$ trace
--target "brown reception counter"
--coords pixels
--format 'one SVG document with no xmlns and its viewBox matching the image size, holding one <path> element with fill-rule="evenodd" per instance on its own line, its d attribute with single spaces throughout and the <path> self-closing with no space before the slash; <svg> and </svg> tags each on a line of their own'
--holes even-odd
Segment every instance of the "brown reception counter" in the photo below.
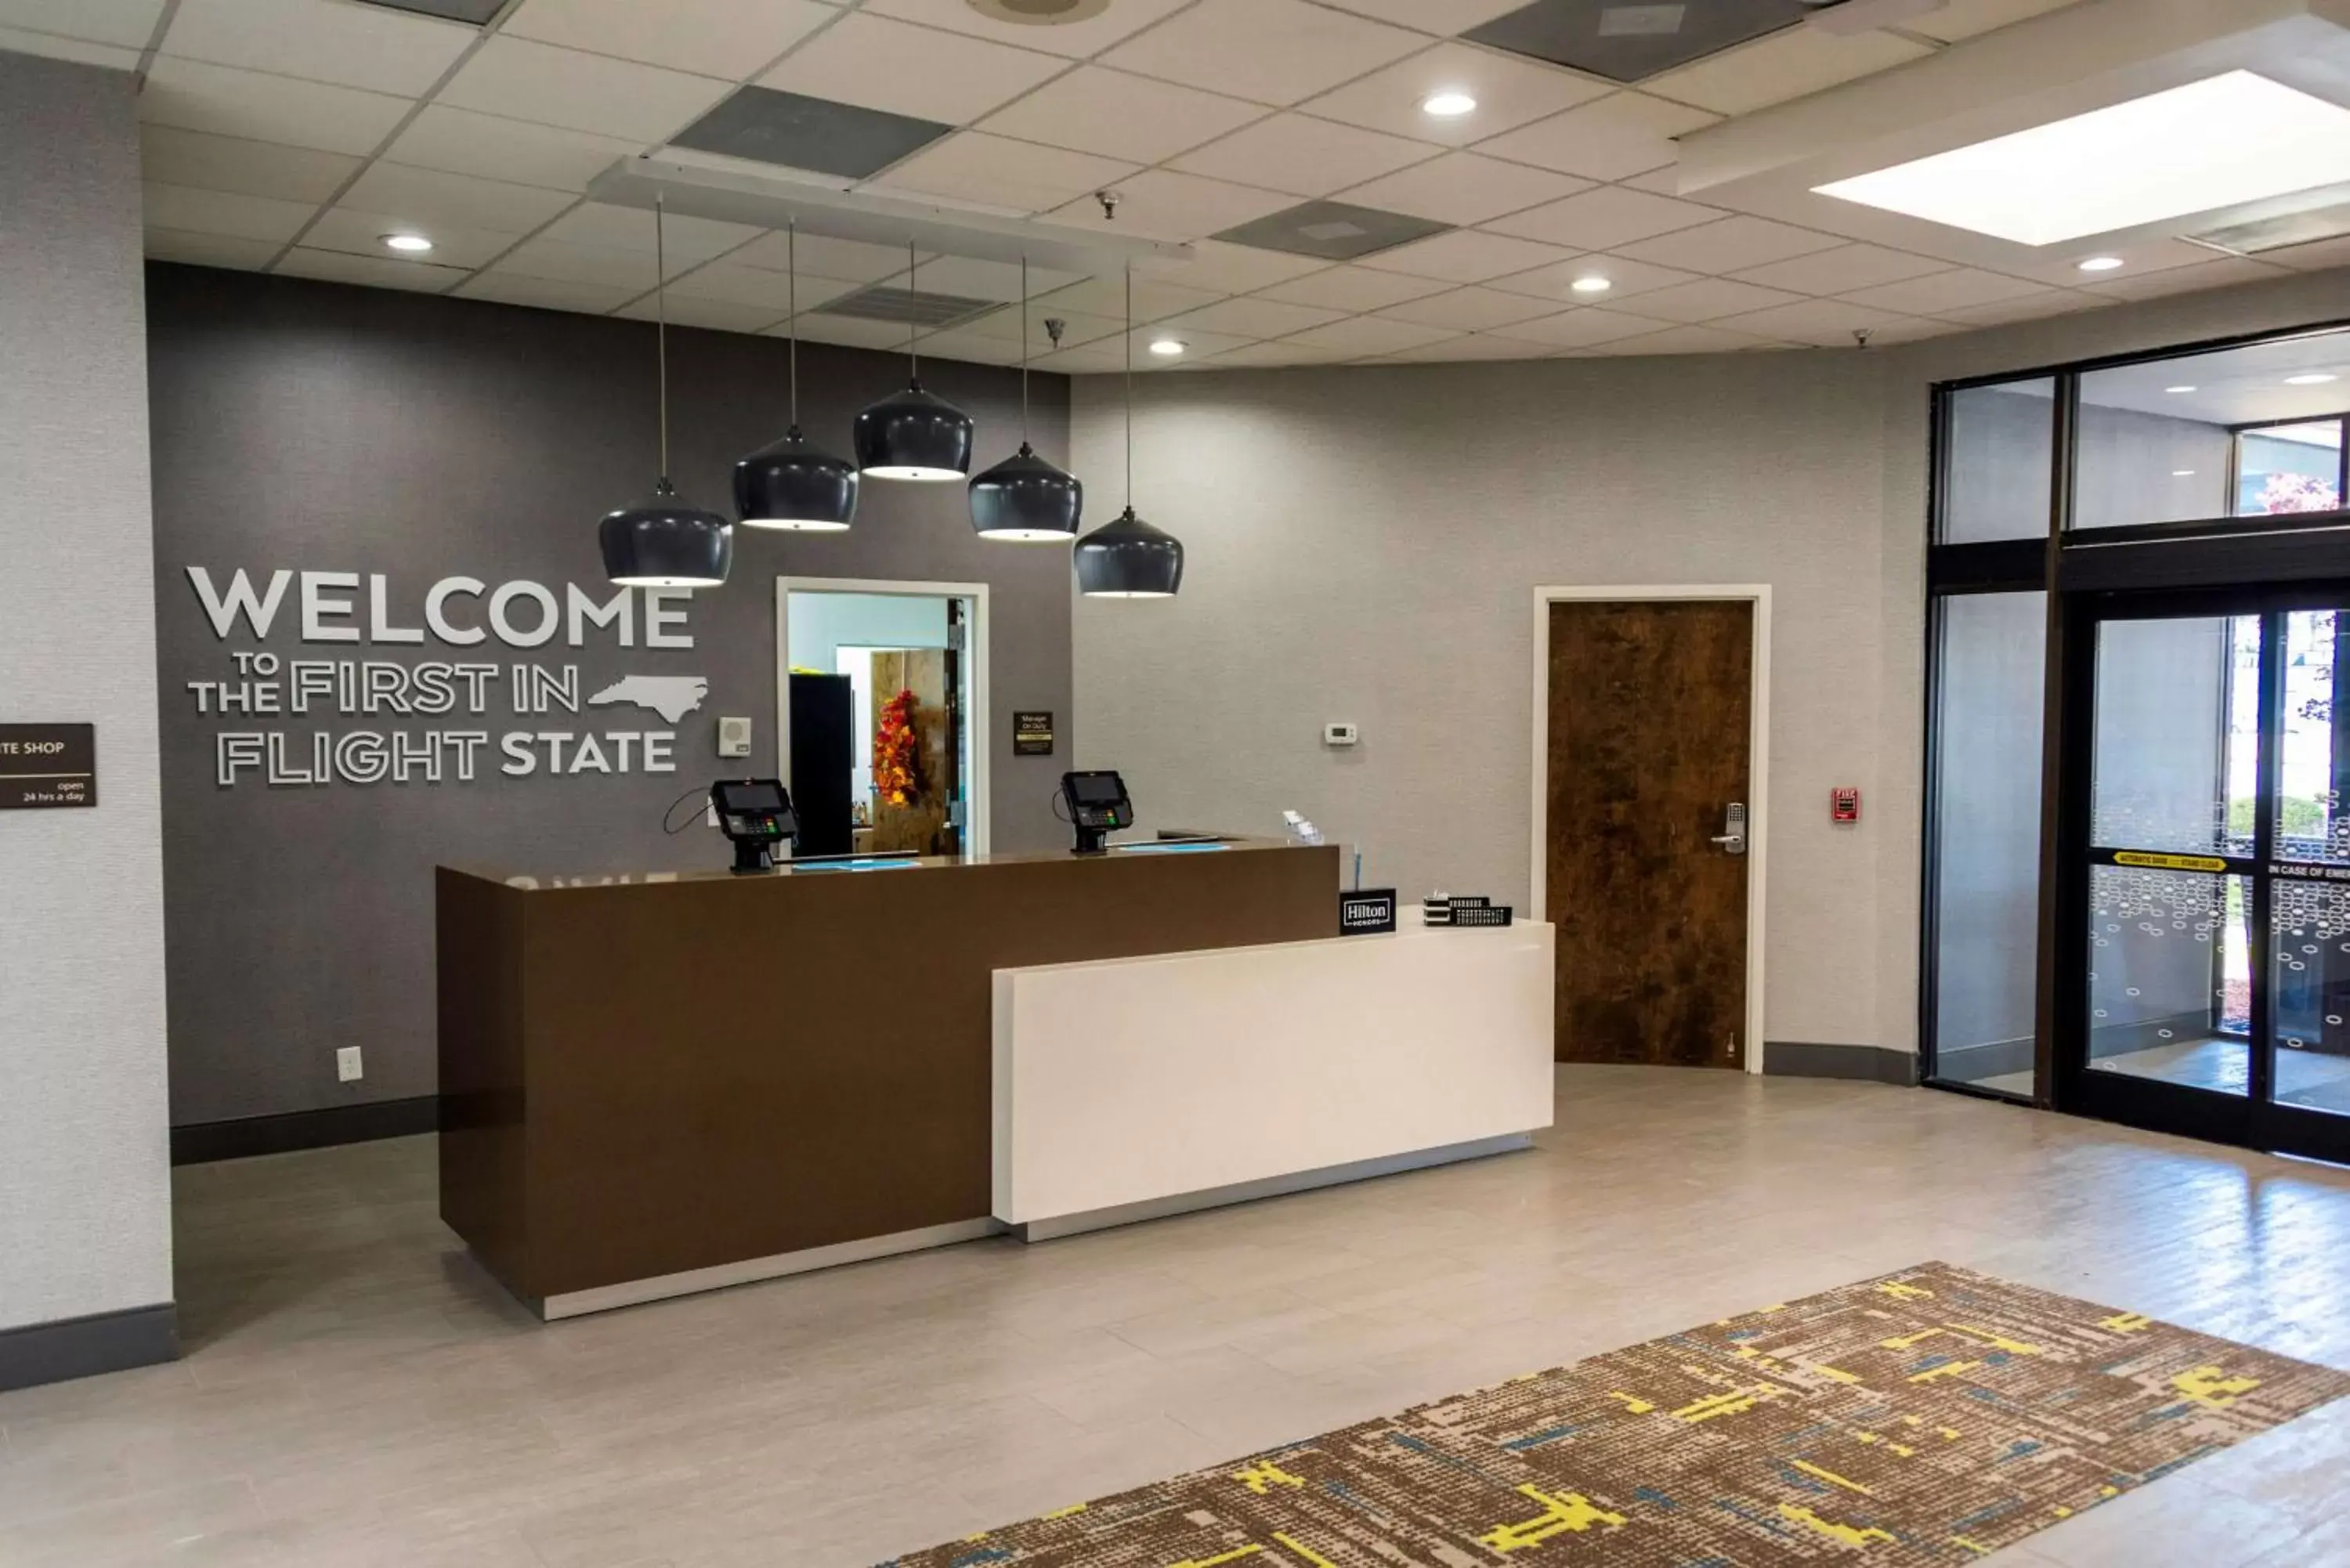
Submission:
<svg viewBox="0 0 2350 1568">
<path fill-rule="evenodd" d="M 997 970 L 1330 938 L 1336 932 L 1338 849 L 1253 841 L 1170 851 L 1148 845 L 1084 858 L 1066 855 L 925 860 L 868 869 L 805 866 L 741 877 L 722 872 L 568 879 L 440 867 L 436 887 L 442 1215 L 495 1278 L 551 1318 L 978 1236 L 992 1231 L 992 990 Z"/>
</svg>

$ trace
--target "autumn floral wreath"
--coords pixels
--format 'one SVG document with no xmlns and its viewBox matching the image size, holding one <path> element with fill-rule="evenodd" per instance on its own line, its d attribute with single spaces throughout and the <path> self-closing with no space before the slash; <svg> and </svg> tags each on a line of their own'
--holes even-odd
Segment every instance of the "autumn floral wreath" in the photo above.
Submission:
<svg viewBox="0 0 2350 1568">
<path fill-rule="evenodd" d="M 874 735 L 872 770 L 876 790 L 885 802 L 899 808 L 910 805 L 920 793 L 918 773 L 918 739 L 915 724 L 916 695 L 911 690 L 902 690 L 885 703 Z"/>
</svg>

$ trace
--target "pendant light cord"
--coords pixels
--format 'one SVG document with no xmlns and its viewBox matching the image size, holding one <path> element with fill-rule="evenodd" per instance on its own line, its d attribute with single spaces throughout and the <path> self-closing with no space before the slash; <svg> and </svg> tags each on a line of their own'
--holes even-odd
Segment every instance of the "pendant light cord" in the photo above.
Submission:
<svg viewBox="0 0 2350 1568">
<path fill-rule="evenodd" d="M 797 431 L 796 294 L 795 216 L 787 223 L 787 291 L 790 429 Z"/>
<path fill-rule="evenodd" d="M 917 324 L 910 308 L 909 331 L 910 383 L 919 387 L 919 359 L 917 348 Z M 918 267 L 914 239 L 909 238 L 909 285 L 908 293 L 911 296 L 919 296 Z"/>
<path fill-rule="evenodd" d="M 1021 288 L 1020 293 L 1022 373 L 1023 449 L 1030 446 L 1028 299 L 1029 283 L 1027 257 L 1024 254 L 1021 261 Z"/>
<path fill-rule="evenodd" d="M 657 336 L 660 465 L 661 485 L 666 489 L 670 478 L 669 441 L 666 394 L 665 248 L 664 198 L 658 191 L 656 196 Z"/>
<path fill-rule="evenodd" d="M 1126 420 L 1126 473 L 1127 510 L 1132 511 L 1134 441 L 1133 432 L 1133 391 L 1132 268 L 1129 261 L 1125 272 L 1126 358 L 1125 381 Z"/>
</svg>

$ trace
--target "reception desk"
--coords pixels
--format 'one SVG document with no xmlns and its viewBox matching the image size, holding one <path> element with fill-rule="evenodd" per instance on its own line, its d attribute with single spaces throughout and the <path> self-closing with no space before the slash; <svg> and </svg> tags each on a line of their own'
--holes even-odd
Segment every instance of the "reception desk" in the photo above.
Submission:
<svg viewBox="0 0 2350 1568">
<path fill-rule="evenodd" d="M 928 860 L 868 870 L 785 867 L 769 875 L 687 874 L 576 879 L 442 867 L 436 874 L 442 1215 L 492 1274 L 546 1316 L 563 1316 L 987 1234 L 1000 1228 L 993 1216 L 993 984 L 998 970 L 1298 941 L 1336 931 L 1338 849 L 1244 841 L 1210 848 Z"/>
</svg>

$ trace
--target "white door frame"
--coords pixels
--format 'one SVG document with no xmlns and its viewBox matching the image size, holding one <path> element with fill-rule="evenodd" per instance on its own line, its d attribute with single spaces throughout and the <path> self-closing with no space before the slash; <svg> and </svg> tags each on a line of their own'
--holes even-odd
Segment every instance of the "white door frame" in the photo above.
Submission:
<svg viewBox="0 0 2350 1568">
<path fill-rule="evenodd" d="M 1765 897 L 1768 822 L 1771 587 L 1766 584 L 1733 585 L 1542 586 L 1534 590 L 1534 650 L 1533 654 L 1531 898 L 1534 919 L 1546 919 L 1545 882 L 1547 841 L 1549 607 L 1560 601 L 1744 601 L 1753 605 L 1751 711 L 1745 1036 L 1743 1044 L 1744 1070 L 1756 1075 L 1763 1071 Z"/>
<path fill-rule="evenodd" d="M 970 661 L 970 707 L 963 718 L 971 739 L 972 775 L 969 791 L 970 806 L 962 841 L 965 855 L 983 856 L 990 850 L 993 800 L 990 760 L 993 733 L 990 723 L 989 639 L 991 625 L 987 583 L 794 576 L 775 578 L 775 655 L 777 677 L 775 752 L 778 774 L 787 784 L 791 774 L 790 722 L 789 597 L 794 591 L 931 597 L 962 597 L 972 601 L 972 616 L 964 650 Z"/>
</svg>

